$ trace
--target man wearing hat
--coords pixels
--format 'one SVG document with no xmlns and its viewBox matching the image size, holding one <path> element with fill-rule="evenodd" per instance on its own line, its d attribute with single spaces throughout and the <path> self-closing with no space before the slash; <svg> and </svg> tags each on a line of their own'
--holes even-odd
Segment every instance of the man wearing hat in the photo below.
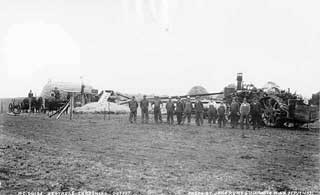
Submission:
<svg viewBox="0 0 320 195">
<path fill-rule="evenodd" d="M 183 124 L 186 118 L 188 119 L 188 124 L 190 124 L 191 120 L 192 107 L 192 103 L 190 99 L 190 96 L 187 96 L 187 99 L 185 103 L 184 104 L 184 109 Z"/>
<path fill-rule="evenodd" d="M 244 97 L 243 102 L 240 107 L 240 121 L 241 129 L 245 128 L 244 127 L 244 123 L 245 121 L 246 128 L 249 129 L 249 120 L 250 108 L 250 104 L 248 103 L 246 97 L 245 99 Z"/>
<path fill-rule="evenodd" d="M 135 96 L 134 95 L 129 103 L 130 113 L 129 120 L 132 124 L 134 120 L 135 124 L 136 123 L 137 111 L 138 106 L 138 102 L 135 100 Z"/>
<path fill-rule="evenodd" d="M 162 102 L 158 96 L 155 96 L 155 99 L 152 104 L 153 104 L 154 108 L 154 119 L 157 124 L 159 121 L 162 122 L 161 110 Z"/>
<path fill-rule="evenodd" d="M 31 112 L 32 108 L 32 104 L 33 94 L 31 89 L 28 94 L 28 101 L 29 105 L 28 103 L 29 109 L 28 107 L 28 112 Z"/>
<path fill-rule="evenodd" d="M 237 102 L 235 98 L 234 97 L 230 106 L 230 111 L 231 127 L 233 128 L 237 128 L 239 117 L 240 115 L 239 111 L 239 107 L 240 107 L 238 102 Z"/>
<path fill-rule="evenodd" d="M 251 113 L 253 126 L 253 130 L 257 129 L 255 128 L 259 129 L 260 127 L 261 110 L 261 105 L 256 97 L 251 105 Z"/>
<path fill-rule="evenodd" d="M 220 129 L 222 127 L 222 123 L 224 128 L 225 127 L 226 121 L 226 108 L 223 102 L 221 102 L 217 110 L 218 116 L 218 124 Z"/>
<path fill-rule="evenodd" d="M 149 102 L 146 98 L 146 95 L 144 95 L 142 101 L 141 99 L 140 105 L 141 111 L 142 123 L 148 123 L 149 118 L 148 114 Z"/>
<path fill-rule="evenodd" d="M 211 125 L 216 123 L 217 113 L 217 109 L 215 107 L 213 99 L 211 99 L 209 103 L 208 114 L 208 122 L 210 127 Z"/>
<path fill-rule="evenodd" d="M 173 102 L 172 101 L 171 97 L 169 97 L 169 99 L 167 103 L 166 102 L 167 117 L 167 123 L 172 125 L 174 122 L 173 116 L 174 114 L 174 109 L 175 107 Z"/>
<path fill-rule="evenodd" d="M 175 113 L 176 113 L 177 121 L 178 125 L 180 125 L 182 121 L 182 117 L 184 109 L 184 105 L 183 102 L 182 102 L 180 97 L 178 97 L 178 100 L 176 104 L 176 108 Z"/>
<path fill-rule="evenodd" d="M 200 99 L 200 97 L 197 97 L 196 100 L 195 106 L 196 122 L 197 126 L 203 125 L 203 115 L 204 109 L 203 104 Z"/>
</svg>

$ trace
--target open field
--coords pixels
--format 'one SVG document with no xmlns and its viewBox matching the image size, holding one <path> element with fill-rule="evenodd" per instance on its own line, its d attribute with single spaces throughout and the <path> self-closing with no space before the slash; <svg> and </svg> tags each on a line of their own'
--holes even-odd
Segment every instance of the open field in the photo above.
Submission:
<svg viewBox="0 0 320 195">
<path fill-rule="evenodd" d="M 293 130 L 275 129 L 245 130 L 225 128 L 210 127 L 206 124 L 202 127 L 197 127 L 193 124 L 189 126 L 171 126 L 164 124 L 158 125 L 152 124 L 131 124 L 127 122 L 127 118 L 119 115 L 111 116 L 111 120 L 103 120 L 103 115 L 76 115 L 74 120 L 69 121 L 65 115 L 61 120 L 50 119 L 43 115 L 37 114 L 33 115 L 11 116 L 3 114 L 0 117 L 0 194 L 16 194 L 20 191 L 78 191 L 90 190 L 107 192 L 130 191 L 139 194 L 183 194 L 194 191 L 243 190 L 270 190 L 281 191 L 302 190 L 319 192 L 319 161 L 320 155 L 319 130 Z"/>
</svg>

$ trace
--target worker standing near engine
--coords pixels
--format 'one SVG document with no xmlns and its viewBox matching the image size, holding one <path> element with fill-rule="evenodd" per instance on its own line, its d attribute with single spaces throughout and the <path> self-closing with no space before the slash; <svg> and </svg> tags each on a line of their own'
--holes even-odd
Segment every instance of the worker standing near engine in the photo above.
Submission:
<svg viewBox="0 0 320 195">
<path fill-rule="evenodd" d="M 32 107 L 32 103 L 33 93 L 31 89 L 28 94 L 28 99 L 29 107 L 28 111 L 30 114 Z"/>
<path fill-rule="evenodd" d="M 219 106 L 217 111 L 218 115 L 218 122 L 219 128 L 221 128 L 223 124 L 223 127 L 225 127 L 226 121 L 226 108 L 223 102 L 221 102 Z"/>
<path fill-rule="evenodd" d="M 136 124 L 137 112 L 138 107 L 138 103 L 135 99 L 135 96 L 134 95 L 129 103 L 130 113 L 129 120 L 131 123 L 135 122 Z"/>
<path fill-rule="evenodd" d="M 158 96 L 155 96 L 155 99 L 152 104 L 154 109 L 154 119 L 156 123 L 160 122 L 161 124 L 162 120 L 161 111 L 162 102 Z"/>
<path fill-rule="evenodd" d="M 251 105 L 251 113 L 253 129 L 254 131 L 257 127 L 258 130 L 260 128 L 260 124 L 261 112 L 261 105 L 256 97 Z"/>
<path fill-rule="evenodd" d="M 192 107 L 192 103 L 189 96 L 188 96 L 184 104 L 184 111 L 183 118 L 183 122 L 184 124 L 186 117 L 188 121 L 188 125 L 190 124 L 191 120 Z"/>
<path fill-rule="evenodd" d="M 146 95 L 144 95 L 142 100 L 140 101 L 141 115 L 142 119 L 142 123 L 148 123 L 149 119 L 148 110 L 149 112 L 149 102 L 146 98 Z"/>
<path fill-rule="evenodd" d="M 215 108 L 214 101 L 211 99 L 209 103 L 208 114 L 208 120 L 209 126 L 213 126 L 211 125 L 216 123 L 217 113 L 217 109 Z"/>
<path fill-rule="evenodd" d="M 180 97 L 179 96 L 176 104 L 176 107 L 175 112 L 177 119 L 177 124 L 180 125 L 182 121 L 183 112 L 184 110 L 184 106 L 183 102 L 182 102 Z"/>
<path fill-rule="evenodd" d="M 197 97 L 196 100 L 195 106 L 196 122 L 197 126 L 203 125 L 203 115 L 204 109 L 203 104 L 200 99 L 200 97 Z"/>
<path fill-rule="evenodd" d="M 243 102 L 240 107 L 240 121 L 241 129 L 245 128 L 244 127 L 244 123 L 245 121 L 246 128 L 249 129 L 249 119 L 250 109 L 250 105 L 251 104 L 247 103 L 246 97 L 245 99 L 244 97 Z"/>
<path fill-rule="evenodd" d="M 239 118 L 240 114 L 239 110 L 240 108 L 239 104 L 234 97 L 230 106 L 230 114 L 231 124 L 231 128 L 237 128 Z"/>
<path fill-rule="evenodd" d="M 174 117 L 173 119 L 174 111 L 175 107 L 173 102 L 172 101 L 171 97 L 169 97 L 169 99 L 167 103 L 166 102 L 167 117 L 167 122 L 169 125 L 173 125 L 174 123 Z"/>
</svg>

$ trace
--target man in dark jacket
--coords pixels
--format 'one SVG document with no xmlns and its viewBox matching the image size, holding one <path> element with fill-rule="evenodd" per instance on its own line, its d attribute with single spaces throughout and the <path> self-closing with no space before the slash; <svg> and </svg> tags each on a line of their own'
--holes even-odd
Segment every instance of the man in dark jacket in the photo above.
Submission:
<svg viewBox="0 0 320 195">
<path fill-rule="evenodd" d="M 58 100 L 60 99 L 60 93 L 57 87 L 55 87 L 54 90 L 53 89 L 55 99 Z"/>
<path fill-rule="evenodd" d="M 176 102 L 176 107 L 175 114 L 176 112 L 177 121 L 178 125 L 180 125 L 182 121 L 182 117 L 184 109 L 184 105 L 183 102 L 182 102 L 180 97 L 179 96 L 177 103 Z"/>
<path fill-rule="evenodd" d="M 169 124 L 173 124 L 174 122 L 174 117 L 173 119 L 174 111 L 175 107 L 173 102 L 172 101 L 170 97 L 167 103 L 166 102 L 167 117 L 167 123 Z"/>
<path fill-rule="evenodd" d="M 188 96 L 186 101 L 184 103 L 184 109 L 183 122 L 183 124 L 186 118 L 187 118 L 188 122 L 189 125 L 191 121 L 192 105 L 192 103 L 189 96 Z"/>
<path fill-rule="evenodd" d="M 28 94 L 28 112 L 31 112 L 32 108 L 32 103 L 33 93 L 31 89 Z"/>
<path fill-rule="evenodd" d="M 134 120 L 135 124 L 136 123 L 137 111 L 138 106 L 138 102 L 135 100 L 135 96 L 133 96 L 131 101 L 129 102 L 130 114 L 129 120 L 132 124 Z"/>
<path fill-rule="evenodd" d="M 254 99 L 253 103 L 251 105 L 251 114 L 253 126 L 253 130 L 257 129 L 255 128 L 259 129 L 260 127 L 261 110 L 261 105 L 257 99 Z"/>
<path fill-rule="evenodd" d="M 200 99 L 201 98 L 197 97 L 197 100 L 195 104 L 195 110 L 196 118 L 196 122 L 197 126 L 203 125 L 203 115 L 204 109 L 203 104 Z"/>
<path fill-rule="evenodd" d="M 209 103 L 208 114 L 208 122 L 210 127 L 211 125 L 216 123 L 217 113 L 217 109 L 216 109 L 213 101 L 212 99 Z"/>
<path fill-rule="evenodd" d="M 158 96 L 156 96 L 155 99 L 152 104 L 153 104 L 154 108 L 154 119 L 157 124 L 159 121 L 162 122 L 161 110 L 162 102 Z"/>
<path fill-rule="evenodd" d="M 240 114 L 239 109 L 240 109 L 240 105 L 239 104 L 235 99 L 234 97 L 230 106 L 230 111 L 231 127 L 233 128 L 237 128 L 239 118 Z"/>
<path fill-rule="evenodd" d="M 142 101 L 141 99 L 140 105 L 141 111 L 142 123 L 148 123 L 149 117 L 148 113 L 149 109 L 149 102 L 146 98 L 146 95 L 144 95 Z"/>
<path fill-rule="evenodd" d="M 226 118 L 225 120 L 226 109 L 224 104 L 223 103 L 222 101 L 219 106 L 217 111 L 218 113 L 218 120 L 219 128 L 221 128 L 222 126 L 222 122 L 223 124 L 223 128 L 224 126 L 225 128 Z"/>
<path fill-rule="evenodd" d="M 243 100 L 243 102 L 240 106 L 240 125 L 242 130 L 244 127 L 244 123 L 245 121 L 246 128 L 249 129 L 249 121 L 250 109 L 250 105 L 247 101 L 245 97 Z"/>
</svg>

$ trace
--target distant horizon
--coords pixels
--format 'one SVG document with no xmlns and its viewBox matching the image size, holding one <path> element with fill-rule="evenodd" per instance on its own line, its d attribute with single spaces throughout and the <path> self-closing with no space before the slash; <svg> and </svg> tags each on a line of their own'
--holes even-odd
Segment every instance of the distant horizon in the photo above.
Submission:
<svg viewBox="0 0 320 195">
<path fill-rule="evenodd" d="M 154 96 L 154 95 L 161 96 L 177 96 L 188 95 L 188 93 L 192 88 L 198 86 L 202 86 L 200 85 L 196 85 L 189 88 L 186 93 L 182 94 L 163 94 L 154 92 L 148 93 L 136 92 L 132 92 L 120 91 L 116 89 L 107 88 L 103 89 L 98 89 L 94 86 L 90 84 L 86 84 L 89 86 L 93 88 L 98 90 L 98 95 L 101 91 L 106 90 L 113 90 L 113 91 L 122 93 L 128 95 L 141 95 Z M 81 82 L 60 81 L 57 81 L 50 79 L 49 78 L 48 83 L 50 80 L 54 83 L 62 83 L 79 84 L 79 88 L 81 86 Z M 28 93 L 30 89 L 26 89 L 26 94 L 25 96 L 21 95 L 22 96 L 8 97 L 4 97 L 0 96 L 1 99 L 23 98 L 26 98 Z M 209 93 L 223 92 L 225 87 L 230 86 L 228 85 L 234 84 L 236 87 L 236 83 L 229 83 L 219 91 L 210 91 L 205 87 L 207 86 L 203 86 L 207 91 Z M 38 92 L 32 91 L 35 97 L 41 97 L 41 95 L 42 91 Z M 317 93 L 320 92 L 320 90 L 309 95 L 311 96 L 303 96 L 303 98 L 311 99 L 312 95 Z M 290 92 L 295 94 L 295 90 L 291 88 L 290 87 Z M 288 91 L 289 87 L 285 89 L 280 87 L 280 90 L 283 90 Z M 262 89 L 262 85 L 261 87 L 258 87 L 253 84 L 257 89 Z M 272 81 L 269 81 L 264 84 L 266 84 L 270 82 L 276 83 Z M 303 95 L 301 94 L 297 93 L 297 95 Z M 245 83 L 243 84 L 247 84 L 249 83 Z"/>
</svg>

